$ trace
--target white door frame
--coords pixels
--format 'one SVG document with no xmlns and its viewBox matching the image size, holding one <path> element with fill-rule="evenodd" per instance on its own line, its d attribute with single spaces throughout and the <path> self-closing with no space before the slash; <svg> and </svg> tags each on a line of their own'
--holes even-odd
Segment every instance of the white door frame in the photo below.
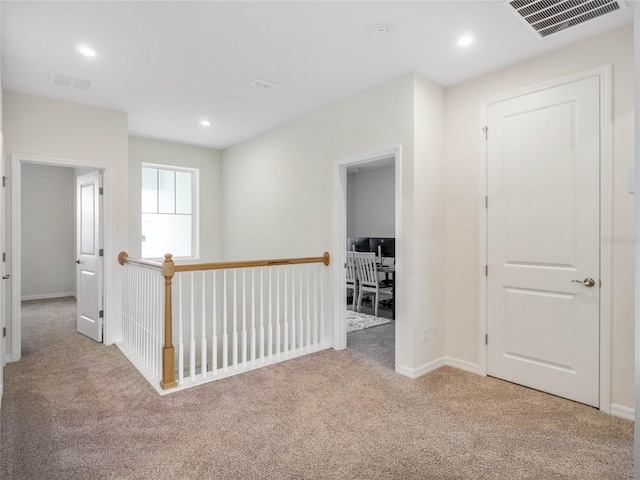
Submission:
<svg viewBox="0 0 640 480">
<path fill-rule="evenodd" d="M 333 246 L 334 255 L 332 260 L 334 285 L 334 308 L 333 349 L 338 350 L 346 349 L 347 343 L 346 320 L 346 274 L 344 266 L 346 261 L 347 215 L 347 167 L 386 157 L 394 156 L 395 178 L 395 243 L 396 265 L 395 281 L 396 285 L 401 284 L 402 275 L 398 275 L 400 263 L 397 259 L 401 256 L 402 246 L 400 232 L 402 210 L 401 205 L 401 146 L 391 147 L 391 148 L 336 161 L 333 168 L 334 172 L 334 217 L 336 221 Z M 402 326 L 402 322 L 396 321 L 396 338 L 399 338 L 398 331 Z M 397 356 L 398 350 L 396 340 L 395 356 L 397 365 Z M 396 320 L 398 319 L 398 312 L 403 309 L 396 308 Z"/>
<path fill-rule="evenodd" d="M 63 167 L 99 170 L 103 170 L 103 182 L 105 194 L 103 200 L 103 234 L 105 253 L 105 259 L 111 253 L 109 249 L 110 227 L 108 220 L 109 216 L 107 210 L 109 203 L 108 196 L 111 190 L 111 166 L 107 164 L 94 163 L 83 161 L 16 153 L 11 155 L 11 271 L 12 300 L 11 313 L 11 361 L 18 361 L 21 357 L 21 208 L 21 171 L 23 163 L 27 163 Z M 107 299 L 107 290 L 111 282 L 112 274 L 110 262 L 106 262 L 103 271 L 104 298 Z M 105 310 L 103 341 L 107 338 L 108 324 L 108 316 Z"/>
<path fill-rule="evenodd" d="M 485 270 L 487 263 L 487 211 L 485 207 L 485 198 L 487 194 L 487 154 L 486 143 L 482 129 L 486 124 L 487 110 L 490 105 L 531 93 L 596 76 L 600 78 L 600 201 L 600 279 L 602 283 L 600 291 L 600 384 L 599 398 L 600 410 L 610 414 L 611 312 L 612 276 L 612 242 L 603 241 L 612 238 L 613 232 L 612 224 L 613 214 L 612 95 L 611 64 L 606 64 L 531 86 L 486 99 L 481 104 L 479 135 L 481 148 L 479 172 L 480 186 L 479 208 L 480 212 L 480 263 L 478 273 L 480 280 L 478 337 L 480 374 L 487 376 L 487 346 L 485 342 L 488 318 L 487 312 L 488 304 L 488 291 Z"/>
</svg>

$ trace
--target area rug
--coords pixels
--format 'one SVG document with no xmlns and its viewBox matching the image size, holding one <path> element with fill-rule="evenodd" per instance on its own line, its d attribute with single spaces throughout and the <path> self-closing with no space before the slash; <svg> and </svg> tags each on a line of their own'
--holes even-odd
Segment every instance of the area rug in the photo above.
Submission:
<svg viewBox="0 0 640 480">
<path fill-rule="evenodd" d="M 347 333 L 349 333 L 361 330 L 372 327 L 386 324 L 390 323 L 390 319 L 378 317 L 362 313 L 355 312 L 351 310 L 347 310 Z"/>
</svg>

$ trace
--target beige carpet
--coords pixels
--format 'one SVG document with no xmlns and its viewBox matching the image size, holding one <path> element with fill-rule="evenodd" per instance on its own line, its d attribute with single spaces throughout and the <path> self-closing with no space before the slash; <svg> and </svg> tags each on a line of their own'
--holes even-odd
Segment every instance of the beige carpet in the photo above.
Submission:
<svg viewBox="0 0 640 480">
<path fill-rule="evenodd" d="M 104 347 L 76 333 L 72 300 L 25 303 L 23 325 L 24 359 L 5 368 L 5 391 L 1 414 L 0 478 L 4 479 L 590 479 L 632 479 L 633 423 L 600 413 L 592 408 L 490 378 L 484 378 L 445 367 L 413 382 L 363 355 L 349 350 L 338 352 L 330 350 L 163 397 L 158 396 L 115 347 Z"/>
</svg>

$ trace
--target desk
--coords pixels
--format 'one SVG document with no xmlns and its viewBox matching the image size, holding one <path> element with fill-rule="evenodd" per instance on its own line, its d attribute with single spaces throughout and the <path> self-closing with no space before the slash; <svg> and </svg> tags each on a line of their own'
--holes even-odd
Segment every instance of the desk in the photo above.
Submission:
<svg viewBox="0 0 640 480">
<path fill-rule="evenodd" d="M 387 266 L 382 265 L 377 267 L 377 271 L 383 273 L 386 275 L 391 275 L 392 297 L 392 318 L 395 319 L 395 265 Z"/>
</svg>

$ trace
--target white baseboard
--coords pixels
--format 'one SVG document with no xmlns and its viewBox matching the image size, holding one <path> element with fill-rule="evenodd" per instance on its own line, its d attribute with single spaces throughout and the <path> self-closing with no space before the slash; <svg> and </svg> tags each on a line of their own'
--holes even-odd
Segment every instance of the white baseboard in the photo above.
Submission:
<svg viewBox="0 0 640 480">
<path fill-rule="evenodd" d="M 635 409 L 631 408 L 620 405 L 614 404 L 610 404 L 610 414 L 617 417 L 633 421 L 635 421 Z"/>
<path fill-rule="evenodd" d="M 447 356 L 448 357 L 444 357 L 444 361 L 446 365 L 478 375 L 481 375 L 481 373 L 479 365 L 474 363 Z"/>
<path fill-rule="evenodd" d="M 61 292 L 59 293 L 46 294 L 34 295 L 26 295 L 21 297 L 22 302 L 23 301 L 33 300 L 50 299 L 68 297 L 75 297 L 77 292 Z"/>
<path fill-rule="evenodd" d="M 109 345 L 121 343 L 123 342 L 123 335 L 122 334 L 118 335 L 112 335 L 108 341 L 104 341 L 105 345 Z"/>
<path fill-rule="evenodd" d="M 445 365 L 445 357 L 442 357 L 427 363 L 419 367 L 414 369 L 403 365 L 396 366 L 396 372 L 405 376 L 412 379 L 416 379 Z"/>
<path fill-rule="evenodd" d="M 9 363 L 13 362 L 13 358 L 11 354 L 5 354 L 5 363 Z"/>
</svg>

